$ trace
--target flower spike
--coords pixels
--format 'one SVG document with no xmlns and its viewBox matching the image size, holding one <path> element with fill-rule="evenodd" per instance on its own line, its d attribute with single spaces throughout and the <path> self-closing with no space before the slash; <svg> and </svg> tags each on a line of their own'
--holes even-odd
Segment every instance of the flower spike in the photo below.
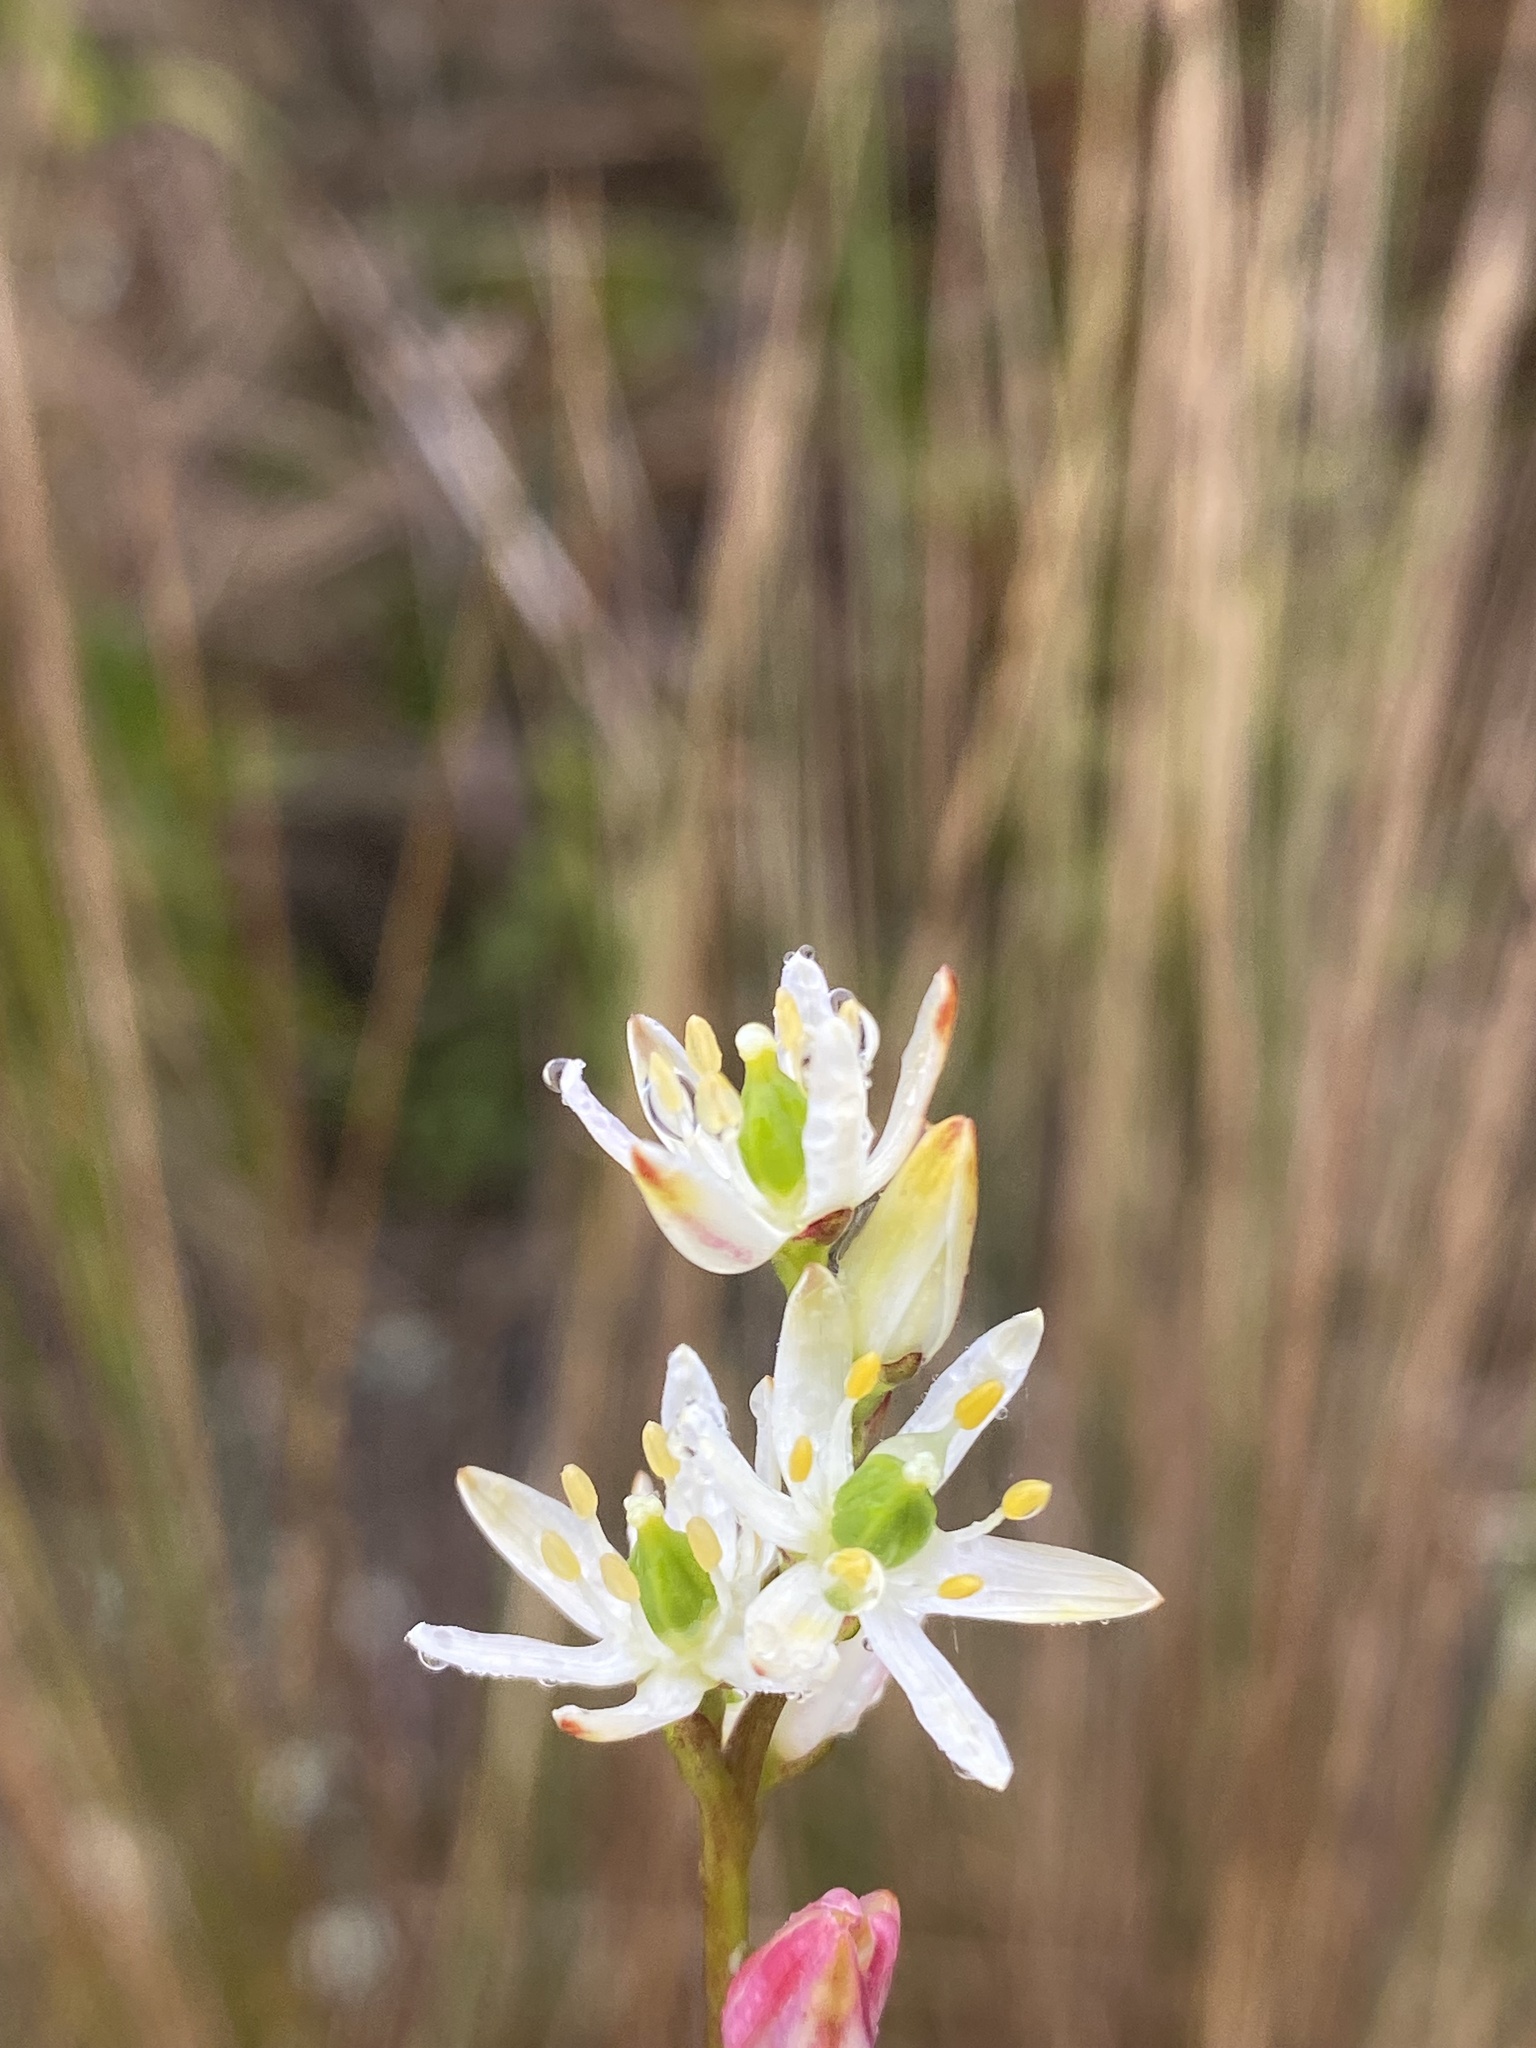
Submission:
<svg viewBox="0 0 1536 2048">
<path fill-rule="evenodd" d="M 1050 1491 L 1035 1481 L 1010 1489 L 1000 1509 L 980 1523 L 954 1532 L 939 1528 L 934 1495 L 1023 1384 L 1044 1330 L 1037 1310 L 1013 1318 L 985 1334 L 938 1377 L 904 1428 L 854 1466 L 853 1443 L 856 1326 L 843 1280 L 812 1266 L 788 1302 L 773 1379 L 753 1401 L 778 1453 L 770 1477 L 753 1472 L 719 1421 L 701 1406 L 686 1407 L 673 1434 L 685 1466 L 709 1475 L 744 1524 L 793 1560 L 754 1597 L 743 1619 L 746 1655 L 757 1679 L 808 1697 L 802 1719 L 832 1735 L 853 1723 L 820 1689 L 858 1692 L 848 1654 L 855 1641 L 867 1644 L 863 1705 L 879 1695 L 870 1666 L 890 1675 L 906 1694 L 920 1723 L 962 1774 L 1000 1790 L 1011 1777 L 1012 1763 L 996 1725 L 922 1628 L 936 1614 L 1029 1623 L 1105 1620 L 1154 1608 L 1161 1597 L 1139 1574 L 1104 1559 L 992 1535 L 1001 1523 L 1041 1511 Z M 811 1460 L 793 1456 L 802 1438 L 810 1444 Z"/>
</svg>

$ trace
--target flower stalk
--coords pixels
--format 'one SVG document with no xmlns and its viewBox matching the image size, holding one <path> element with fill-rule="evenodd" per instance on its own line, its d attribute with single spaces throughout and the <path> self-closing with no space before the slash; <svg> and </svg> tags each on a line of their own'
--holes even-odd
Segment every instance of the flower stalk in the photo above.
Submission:
<svg viewBox="0 0 1536 2048">
<path fill-rule="evenodd" d="M 746 1703 L 728 1740 L 721 1740 L 721 1696 L 717 1694 L 692 1715 L 666 1729 L 668 1743 L 698 1807 L 700 1820 L 700 1875 L 703 1912 L 706 2048 L 722 2048 L 722 2014 L 731 1979 L 747 1950 L 750 1900 L 750 1865 L 759 1830 L 765 1769 L 774 1730 L 785 1703 L 782 1696 L 759 1694 Z"/>
</svg>

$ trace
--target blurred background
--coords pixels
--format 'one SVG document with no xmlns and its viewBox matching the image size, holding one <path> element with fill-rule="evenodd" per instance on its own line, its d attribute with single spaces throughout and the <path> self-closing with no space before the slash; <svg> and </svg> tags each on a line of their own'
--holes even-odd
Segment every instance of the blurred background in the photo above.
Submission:
<svg viewBox="0 0 1536 2048">
<path fill-rule="evenodd" d="M 804 940 L 883 1017 L 890 1064 L 939 959 L 961 975 L 961 1034 L 937 1107 L 979 1119 L 983 1218 L 963 1335 L 1039 1300 L 1048 1334 L 1030 1386 L 951 1519 L 1026 1471 L 1056 1484 L 1041 1534 L 1130 1562 L 1166 1593 L 1158 1616 L 1111 1632 L 966 1632 L 949 1648 L 1006 1729 L 1020 1768 L 1004 1796 L 956 1783 L 896 1695 L 820 1771 L 776 1796 L 756 1869 L 761 1927 L 832 1882 L 899 1891 L 907 1939 L 885 2037 L 896 2048 L 1527 2048 L 1536 2038 L 1536 348 L 1536 0 L 81 0 L 5 0 L 0 26 L 0 2036 L 4 2048 L 483 2048 L 689 2042 L 700 2027 L 692 1813 L 659 1742 L 597 1753 L 554 1737 L 546 1694 L 422 1672 L 400 1642 L 416 1619 L 554 1631 L 469 1528 L 451 1478 L 469 1460 L 548 1486 L 576 1458 L 617 1502 L 675 1340 L 716 1361 L 737 1412 L 771 1356 L 778 1283 L 695 1274 L 537 1080 L 548 1056 L 580 1051 L 624 1107 L 624 1014 L 766 1016 L 780 953 Z"/>
</svg>

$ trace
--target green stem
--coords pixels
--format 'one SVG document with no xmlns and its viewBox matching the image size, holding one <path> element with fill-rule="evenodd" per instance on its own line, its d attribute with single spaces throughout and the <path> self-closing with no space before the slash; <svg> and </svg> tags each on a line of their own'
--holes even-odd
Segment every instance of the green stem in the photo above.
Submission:
<svg viewBox="0 0 1536 2048">
<path fill-rule="evenodd" d="M 703 1913 L 707 2048 L 722 2048 L 722 2012 L 731 1977 L 745 1954 L 748 1939 L 751 1859 L 757 1837 L 764 1772 L 773 1730 L 784 1703 L 781 1698 L 759 1694 L 745 1704 L 729 1743 L 722 1747 L 715 1719 L 703 1710 L 667 1729 L 667 1740 L 700 1810 L 700 1872 Z"/>
</svg>

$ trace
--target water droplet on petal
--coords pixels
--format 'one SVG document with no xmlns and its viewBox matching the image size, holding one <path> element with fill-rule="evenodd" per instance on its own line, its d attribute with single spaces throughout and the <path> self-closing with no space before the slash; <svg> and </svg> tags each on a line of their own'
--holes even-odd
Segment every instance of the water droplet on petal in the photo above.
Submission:
<svg viewBox="0 0 1536 2048">
<path fill-rule="evenodd" d="M 545 1086 L 558 1096 L 561 1092 L 563 1076 L 570 1062 L 567 1058 L 553 1058 L 546 1063 L 542 1070 L 542 1078 Z"/>
</svg>

